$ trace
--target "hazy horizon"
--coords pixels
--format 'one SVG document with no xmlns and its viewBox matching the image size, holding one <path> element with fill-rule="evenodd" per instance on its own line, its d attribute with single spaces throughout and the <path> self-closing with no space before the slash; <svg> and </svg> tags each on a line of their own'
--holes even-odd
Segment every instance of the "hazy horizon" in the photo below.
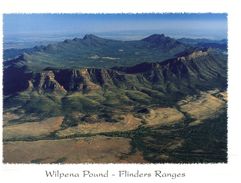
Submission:
<svg viewBox="0 0 241 183">
<path fill-rule="evenodd" d="M 227 39 L 227 14 L 195 13 L 190 14 L 184 13 L 185 14 L 177 13 L 168 13 L 164 14 L 4 14 L 3 19 L 4 49 L 14 47 L 14 43 L 18 47 L 30 47 L 36 44 L 46 44 L 52 42 L 60 41 L 64 39 L 70 39 L 76 37 L 80 38 L 87 34 L 94 34 L 106 38 L 122 40 L 135 40 L 140 39 L 152 34 L 163 34 L 175 38 L 203 38 L 220 40 L 223 39 Z"/>
</svg>

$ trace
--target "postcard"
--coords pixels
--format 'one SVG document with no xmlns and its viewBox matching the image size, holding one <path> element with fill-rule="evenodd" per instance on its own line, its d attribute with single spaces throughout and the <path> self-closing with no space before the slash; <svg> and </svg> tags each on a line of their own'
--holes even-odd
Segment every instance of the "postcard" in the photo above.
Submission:
<svg viewBox="0 0 241 183">
<path fill-rule="evenodd" d="M 165 181 L 177 181 L 184 182 L 197 174 L 198 166 L 211 172 L 214 166 L 223 172 L 230 163 L 229 138 L 228 118 L 230 108 L 228 86 L 229 80 L 228 73 L 230 62 L 228 44 L 228 12 L 145 12 L 139 13 L 101 12 L 87 13 L 81 12 L 65 13 L 61 12 L 56 13 L 42 12 L 3 12 L 2 73 L 2 167 L 6 182 L 15 181 L 14 177 L 10 178 L 11 173 L 5 169 L 17 168 L 12 175 L 19 173 L 18 168 L 30 169 L 43 182 L 92 182 L 100 181 L 113 182 L 113 180 L 154 182 Z M 33 180 L 31 176 L 22 180 Z M 221 177 L 209 176 L 214 179 Z M 186 169 L 193 166 L 193 170 Z M 208 178 L 207 174 L 203 177 Z"/>
</svg>

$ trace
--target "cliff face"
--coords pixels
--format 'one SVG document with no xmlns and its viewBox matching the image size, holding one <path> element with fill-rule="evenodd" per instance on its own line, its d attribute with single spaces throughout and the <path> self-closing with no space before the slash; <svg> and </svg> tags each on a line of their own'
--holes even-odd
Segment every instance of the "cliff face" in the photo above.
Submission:
<svg viewBox="0 0 241 183">
<path fill-rule="evenodd" d="M 12 94 L 20 91 L 31 90 L 31 91 L 35 90 L 41 93 L 50 92 L 54 92 L 63 94 L 69 92 L 77 91 L 82 92 L 86 92 L 96 90 L 100 90 L 104 88 L 113 88 L 136 89 L 143 87 L 160 87 L 163 93 L 201 89 L 206 89 L 216 87 L 226 88 L 227 70 L 226 57 L 221 57 L 212 53 L 204 53 L 199 52 L 158 63 L 144 63 L 131 67 L 123 67 L 108 69 L 85 68 L 79 69 L 47 69 L 39 73 L 27 72 L 23 68 L 9 67 L 4 70 L 4 95 Z"/>
<path fill-rule="evenodd" d="M 33 76 L 32 77 L 29 81 L 30 84 L 28 89 L 31 90 L 36 90 L 40 93 L 45 92 L 53 92 L 62 93 L 66 93 L 66 91 L 60 83 L 56 80 L 55 75 L 52 71 L 46 71 L 44 72 L 38 73 Z"/>
</svg>

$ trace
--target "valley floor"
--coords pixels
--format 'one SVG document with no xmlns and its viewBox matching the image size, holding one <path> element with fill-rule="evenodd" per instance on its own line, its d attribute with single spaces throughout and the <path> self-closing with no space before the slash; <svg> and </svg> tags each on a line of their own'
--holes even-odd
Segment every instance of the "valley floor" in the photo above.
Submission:
<svg viewBox="0 0 241 183">
<path fill-rule="evenodd" d="M 119 121 L 114 123 L 103 121 L 88 123 L 81 123 L 76 126 L 65 128 L 61 125 L 64 119 L 63 116 L 54 117 L 38 121 L 12 124 L 8 122 L 14 119 L 16 120 L 20 117 L 10 112 L 4 112 L 3 143 L 4 163 L 166 163 L 164 162 L 178 163 L 227 162 L 227 116 L 226 111 L 227 97 L 227 93 L 216 90 L 206 92 L 202 92 L 196 96 L 189 96 L 172 107 L 153 107 L 146 110 L 135 113 L 120 114 L 118 117 Z"/>
</svg>

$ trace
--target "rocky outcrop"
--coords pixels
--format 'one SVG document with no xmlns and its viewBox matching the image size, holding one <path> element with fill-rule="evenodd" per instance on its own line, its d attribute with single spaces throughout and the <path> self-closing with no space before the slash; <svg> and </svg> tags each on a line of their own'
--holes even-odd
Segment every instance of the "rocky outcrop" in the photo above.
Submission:
<svg viewBox="0 0 241 183">
<path fill-rule="evenodd" d="M 43 71 L 45 72 L 38 73 L 28 82 L 33 83 L 32 91 L 34 89 L 35 89 L 40 93 L 49 92 L 64 93 L 62 94 L 66 93 L 66 91 L 63 87 L 62 84 L 61 86 L 57 80 L 56 82 L 55 75 L 53 72 L 54 71 Z"/>
<path fill-rule="evenodd" d="M 28 73 L 24 70 L 10 67 L 5 70 L 4 75 L 4 94 L 10 94 L 25 90 L 35 90 L 40 93 L 49 92 L 54 92 L 64 94 L 67 92 L 86 92 L 104 89 L 105 88 L 112 88 L 133 89 L 137 90 L 142 87 L 153 87 L 158 88 L 164 93 L 180 92 L 179 93 L 185 92 L 189 93 L 190 91 L 215 88 L 215 87 L 222 88 L 226 88 L 227 78 L 227 65 L 226 58 L 215 55 L 215 53 L 211 53 L 199 51 L 189 54 L 182 59 L 178 58 L 168 60 L 158 63 L 144 63 L 131 67 L 123 67 L 108 69 L 85 68 L 79 69 L 54 69 L 49 68 L 39 73 Z M 14 82 L 17 78 L 20 82 Z"/>
<path fill-rule="evenodd" d="M 208 55 L 208 51 L 207 51 L 197 50 L 199 51 L 195 51 L 190 54 L 186 56 L 184 56 L 178 57 L 178 60 L 182 60 L 182 61 L 186 60 L 190 60 L 188 61 L 195 59 L 199 57 L 204 57 Z"/>
</svg>

